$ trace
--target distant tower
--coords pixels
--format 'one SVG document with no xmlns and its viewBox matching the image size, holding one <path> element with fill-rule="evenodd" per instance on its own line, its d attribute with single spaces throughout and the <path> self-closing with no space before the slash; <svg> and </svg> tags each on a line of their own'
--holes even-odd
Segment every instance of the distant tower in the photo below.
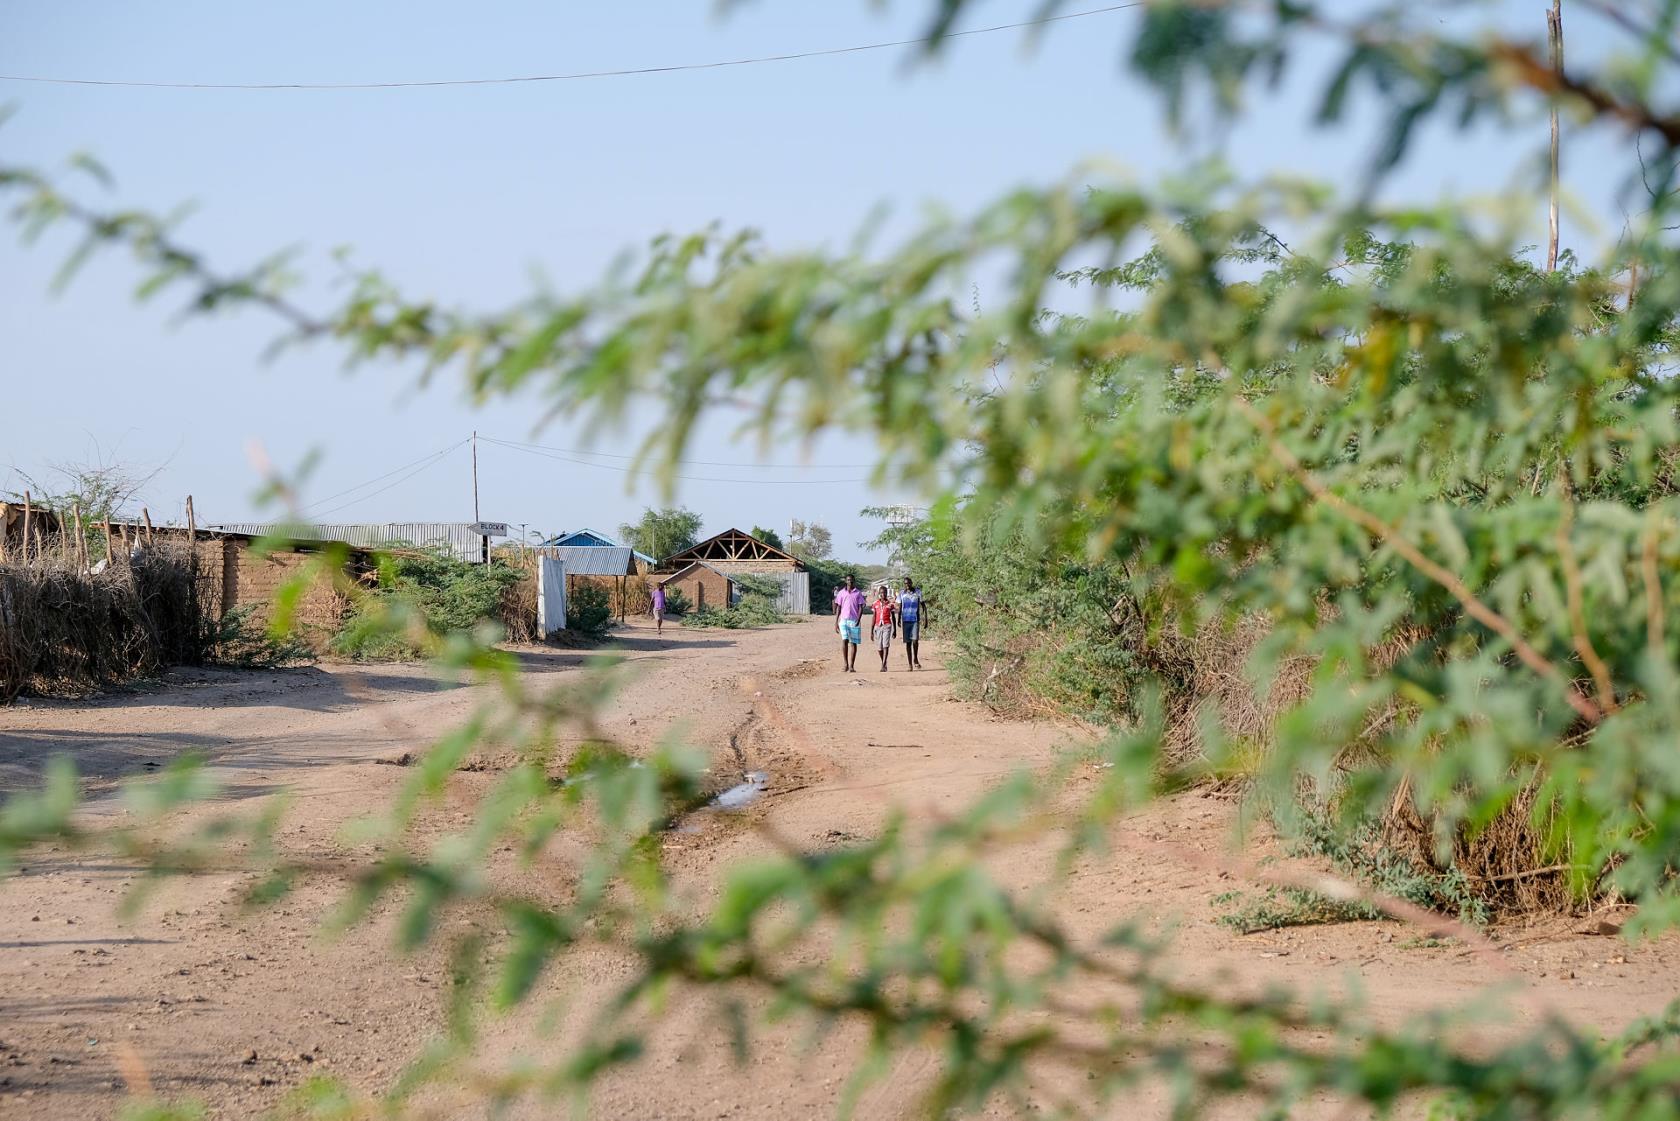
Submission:
<svg viewBox="0 0 1680 1121">
<path fill-rule="evenodd" d="M 886 520 L 889 526 L 895 529 L 901 529 L 913 524 L 922 519 L 926 513 L 926 509 L 908 504 L 898 504 L 887 507 Z M 903 575 L 906 569 L 898 553 L 894 552 L 888 557 L 887 566 L 899 575 Z"/>
<path fill-rule="evenodd" d="M 898 504 L 889 507 L 886 520 L 892 528 L 903 528 L 919 520 L 925 511 L 921 508 L 907 504 Z"/>
</svg>

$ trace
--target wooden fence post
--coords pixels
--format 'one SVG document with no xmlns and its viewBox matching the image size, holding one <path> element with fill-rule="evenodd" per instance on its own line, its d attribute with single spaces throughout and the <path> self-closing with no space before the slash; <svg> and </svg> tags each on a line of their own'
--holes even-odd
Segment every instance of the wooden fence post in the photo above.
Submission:
<svg viewBox="0 0 1680 1121">
<path fill-rule="evenodd" d="M 27 489 L 24 493 L 24 513 L 22 527 L 22 559 L 25 566 L 29 564 L 29 549 L 31 540 L 32 518 L 32 499 L 30 493 Z"/>
<path fill-rule="evenodd" d="M 141 513 L 145 528 L 145 540 L 148 547 L 154 543 L 154 527 L 146 507 L 142 507 Z"/>
<path fill-rule="evenodd" d="M 199 612 L 198 594 L 199 556 L 197 546 L 197 536 L 196 519 L 193 498 L 190 494 L 186 497 L 185 506 L 188 534 L 189 593 L 193 618 L 197 619 Z"/>
<path fill-rule="evenodd" d="M 1560 229 L 1559 204 L 1560 178 L 1559 153 L 1560 130 L 1557 100 L 1553 97 L 1549 119 L 1550 129 L 1549 168 L 1550 190 L 1548 213 L 1548 238 L 1546 258 L 1547 271 L 1555 270 L 1559 253 Z M 1563 42 L 1561 0 L 1552 0 L 1551 8 L 1547 13 L 1547 22 L 1551 64 L 1555 75 L 1561 80 L 1563 73 Z"/>
<path fill-rule="evenodd" d="M 78 575 L 87 569 L 84 532 L 79 500 L 75 500 L 72 506 L 75 536 L 75 563 Z"/>
</svg>

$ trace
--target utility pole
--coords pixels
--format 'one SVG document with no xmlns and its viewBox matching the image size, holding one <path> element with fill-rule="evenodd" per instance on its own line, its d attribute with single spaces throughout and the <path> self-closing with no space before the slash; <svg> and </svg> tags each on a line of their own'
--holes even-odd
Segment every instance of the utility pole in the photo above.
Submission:
<svg viewBox="0 0 1680 1121">
<path fill-rule="evenodd" d="M 1550 113 L 1550 175 L 1549 230 L 1546 267 L 1548 271 L 1555 271 L 1559 249 L 1560 223 L 1559 208 L 1560 176 L 1560 128 L 1555 91 Z M 1547 13 L 1548 35 L 1552 68 L 1557 79 L 1557 89 L 1562 89 L 1563 52 L 1561 0 L 1552 0 L 1551 8 Z"/>
<path fill-rule="evenodd" d="M 474 521 L 479 522 L 480 516 L 478 482 L 477 437 L 476 429 L 472 433 L 472 472 L 474 515 Z"/>
<path fill-rule="evenodd" d="M 472 467 L 474 518 L 475 527 L 480 523 L 480 518 L 478 482 L 477 439 L 476 429 L 472 431 Z M 481 563 L 488 564 L 490 551 L 489 536 L 481 536 Z"/>
</svg>

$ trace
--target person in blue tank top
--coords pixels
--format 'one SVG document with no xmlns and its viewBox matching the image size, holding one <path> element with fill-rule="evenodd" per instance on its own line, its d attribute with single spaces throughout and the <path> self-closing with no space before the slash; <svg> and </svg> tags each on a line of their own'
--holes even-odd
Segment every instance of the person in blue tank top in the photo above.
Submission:
<svg viewBox="0 0 1680 1121">
<path fill-rule="evenodd" d="M 903 590 L 898 599 L 898 614 L 908 667 L 913 670 L 920 669 L 919 652 L 920 629 L 926 620 L 926 610 L 921 594 L 910 577 L 906 576 L 903 581 Z"/>
</svg>

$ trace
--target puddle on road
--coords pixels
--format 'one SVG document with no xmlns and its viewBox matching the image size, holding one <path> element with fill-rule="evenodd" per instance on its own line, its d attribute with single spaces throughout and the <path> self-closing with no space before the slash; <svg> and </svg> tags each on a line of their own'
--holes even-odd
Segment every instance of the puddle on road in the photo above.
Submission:
<svg viewBox="0 0 1680 1121">
<path fill-rule="evenodd" d="M 767 789 L 769 777 L 766 772 L 752 771 L 745 774 L 745 781 L 720 793 L 707 804 L 706 809 L 735 810 L 743 809 L 755 802 Z"/>
<path fill-rule="evenodd" d="M 671 831 L 680 835 L 696 835 L 705 831 L 705 815 L 722 812 L 737 812 L 745 810 L 758 800 L 768 789 L 770 778 L 768 772 L 758 771 L 745 772 L 744 781 L 723 791 L 682 819 L 671 825 Z"/>
</svg>

